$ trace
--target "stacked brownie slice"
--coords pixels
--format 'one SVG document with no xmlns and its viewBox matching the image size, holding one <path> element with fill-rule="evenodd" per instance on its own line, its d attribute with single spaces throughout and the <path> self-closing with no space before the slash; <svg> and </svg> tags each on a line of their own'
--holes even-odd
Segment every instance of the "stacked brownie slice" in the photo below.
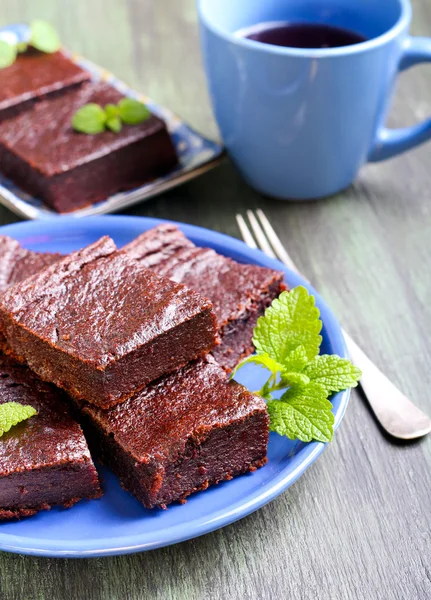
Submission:
<svg viewBox="0 0 431 600">
<path fill-rule="evenodd" d="M 266 461 L 269 421 L 265 403 L 236 382 L 227 382 L 224 371 L 209 357 L 191 363 L 178 371 L 153 383 L 125 402 L 105 411 L 89 403 L 81 408 L 85 417 L 83 425 L 92 450 L 118 477 L 123 487 L 130 492 L 148 508 L 163 507 L 175 501 L 183 502 L 188 495 L 211 485 L 262 466 Z"/>
<path fill-rule="evenodd" d="M 134 125 L 124 124 L 119 132 L 106 131 L 93 135 L 79 133 L 72 128 L 73 115 L 81 108 L 91 102 L 103 107 L 117 104 L 124 96 L 107 83 L 90 81 L 91 75 L 60 52 L 51 55 L 29 50 L 12 65 L 0 71 L 0 171 L 27 192 L 40 198 L 57 212 L 69 212 L 106 199 L 115 193 L 139 186 L 172 170 L 179 162 L 165 122 L 153 114 L 146 120 Z"/>
<path fill-rule="evenodd" d="M 286 289 L 281 272 L 248 264 L 241 264 L 210 249 L 198 247 L 185 236 L 177 226 L 167 223 L 147 231 L 123 248 L 125 252 L 143 265 L 160 275 L 171 279 L 199 292 L 211 300 L 217 317 L 221 344 L 214 349 L 213 354 L 219 364 L 228 372 L 234 368 L 241 359 L 253 353 L 252 334 L 258 318 L 278 295 Z"/>
<path fill-rule="evenodd" d="M 35 252 L 25 249 L 15 240 L 7 236 L 0 236 L 0 293 L 4 291 L 10 286 L 23 280 L 44 268 L 56 262 L 61 258 L 61 254 Z"/>
<path fill-rule="evenodd" d="M 80 251 L 73 253 L 4 292 L 0 301 L 0 313 L 6 342 L 15 356 L 24 361 L 42 378 L 67 391 L 74 399 L 86 401 L 105 408 L 124 401 L 152 381 L 208 353 L 216 343 L 216 322 L 211 303 L 199 294 L 169 280 L 160 278 L 117 250 L 113 241 L 106 237 Z"/>
<path fill-rule="evenodd" d="M 268 418 L 265 403 L 235 382 L 228 382 L 224 371 L 209 352 L 216 354 L 220 335 L 229 340 L 229 358 L 239 346 L 250 353 L 251 339 L 245 340 L 244 328 L 238 327 L 242 342 L 236 347 L 224 323 L 217 322 L 218 314 L 207 296 L 168 277 L 163 277 L 147 267 L 143 252 L 137 261 L 133 255 L 142 244 L 142 238 L 119 252 L 110 238 L 103 238 L 90 246 L 66 257 L 40 255 L 15 247 L 16 265 L 10 256 L 4 260 L 3 289 L 13 283 L 0 297 L 0 317 L 5 351 L 48 382 L 66 391 L 78 409 L 91 450 L 116 473 L 125 489 L 131 492 L 147 507 L 163 507 L 174 501 L 183 501 L 191 493 L 265 464 L 268 436 Z M 229 294 L 231 322 L 246 316 L 254 319 L 282 288 L 280 273 L 249 270 L 233 261 L 231 267 L 260 281 L 260 289 L 253 295 L 249 285 L 241 300 Z M 0 494 L 2 513 L 16 516 L 16 509 L 32 511 L 23 498 L 22 506 L 7 506 Z M 35 265 L 35 274 L 19 282 L 19 264 Z M 0 238 L 0 245 L 10 249 L 14 243 Z M 214 263 L 226 264 L 227 259 L 215 254 Z M 178 231 L 172 230 L 178 240 L 182 238 Z M 192 244 L 183 238 L 182 245 Z M 226 276 L 221 283 L 227 287 Z M 0 437 L 0 465 L 2 443 Z"/>
<path fill-rule="evenodd" d="M 10 401 L 31 406 L 37 410 L 37 415 L 13 428 L 0 438 L 0 521 L 32 515 L 39 511 L 48 509 L 55 505 L 71 506 L 81 499 L 97 498 L 102 495 L 96 470 L 80 425 L 71 416 L 66 399 L 58 388 L 42 381 L 27 367 L 19 365 L 6 356 L 0 356 L 0 405 Z"/>
<path fill-rule="evenodd" d="M 82 429 L 71 414 L 66 396 L 56 387 L 42 381 L 27 367 L 4 355 L 0 355 L 0 405 L 11 401 L 31 406 L 37 410 L 37 416 L 15 427 L 0 438 L 0 521 L 28 516 L 56 505 L 71 506 L 79 500 L 97 498 L 102 495 L 98 478 Z M 60 259 L 60 255 L 32 252 L 22 248 L 18 242 L 6 236 L 0 236 L 0 292 L 17 283 Z"/>
<path fill-rule="evenodd" d="M 43 99 L 48 99 L 60 96 L 80 86 L 84 83 L 90 81 L 90 74 L 75 64 L 60 51 L 52 54 L 47 54 L 34 49 L 28 49 L 25 53 L 19 54 L 13 64 L 0 72 L 0 122 L 5 120 L 33 107 L 37 102 Z"/>
</svg>

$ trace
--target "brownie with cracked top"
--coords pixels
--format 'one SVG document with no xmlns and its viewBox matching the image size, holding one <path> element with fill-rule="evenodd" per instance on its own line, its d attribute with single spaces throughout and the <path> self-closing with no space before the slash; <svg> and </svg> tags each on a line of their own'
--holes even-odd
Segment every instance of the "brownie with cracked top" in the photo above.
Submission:
<svg viewBox="0 0 431 600">
<path fill-rule="evenodd" d="M 7 236 L 0 236 L 0 293 L 4 291 L 13 284 L 23 280 L 60 259 L 60 254 L 51 253 L 33 252 L 22 247 L 19 242 Z M 0 348 L 7 352 L 9 351 L 5 343 L 0 321 Z"/>
<path fill-rule="evenodd" d="M 62 392 L 53 386 L 42 381 L 26 367 L 15 363 L 8 357 L 0 356 L 0 405 L 9 402 L 15 402 L 31 406 L 37 410 L 36 415 L 14 427 L 0 437 L 0 520 L 5 520 L 30 516 L 41 510 L 46 510 L 55 505 L 71 506 L 81 499 L 99 498 L 101 494 L 97 473 L 81 428 L 71 416 Z"/>
<path fill-rule="evenodd" d="M 92 450 L 118 477 L 124 489 L 130 492 L 148 508 L 159 507 L 163 508 L 175 501 L 183 502 L 190 494 L 222 481 L 255 469 L 266 463 L 269 421 L 265 402 L 235 381 L 227 382 L 225 373 L 211 356 L 189 364 L 180 370 L 153 383 L 124 403 L 107 410 L 86 404 L 81 405 L 84 430 Z"/>
<path fill-rule="evenodd" d="M 50 54 L 44 53 L 30 47 L 25 53 L 19 54 L 13 64 L 0 70 L 0 122 L 12 117 L 32 107 L 36 102 L 46 98 L 51 98 L 62 95 L 90 80 L 91 76 L 89 72 L 81 68 L 60 51 Z"/>
<path fill-rule="evenodd" d="M 218 341 L 216 321 L 211 302 L 198 293 L 168 279 L 159 277 L 123 252 L 119 252 L 111 239 L 106 237 L 79 251 L 75 252 L 27 279 L 8 288 L 0 297 L 0 315 L 7 343 L 16 357 L 24 361 L 43 379 L 63 388 L 74 398 L 81 399 L 105 408 L 122 402 L 152 381 L 208 353 Z"/>
<path fill-rule="evenodd" d="M 122 248 L 132 257 L 158 274 L 183 284 L 199 292 L 211 300 L 218 320 L 221 344 L 214 349 L 213 355 L 222 367 L 229 372 L 241 359 L 254 352 L 252 341 L 253 330 L 259 317 L 271 303 L 286 287 L 283 273 L 256 265 L 239 263 L 208 248 L 197 247 L 174 224 L 163 224 L 144 233 Z"/>
<path fill-rule="evenodd" d="M 62 257 L 61 254 L 36 252 L 23 248 L 19 242 L 7 236 L 0 236 L 0 293 L 4 291 L 12 285 L 19 282 L 36 273 L 42 269 L 58 261 Z"/>
<path fill-rule="evenodd" d="M 101 105 L 116 104 L 125 96 L 104 82 L 86 84 L 62 97 L 39 102 L 30 109 L 2 123 L 0 130 L 0 163 L 2 172 L 28 193 L 40 198 L 56 212 L 70 212 L 106 199 L 115 193 L 137 187 L 172 170 L 179 163 L 165 122 L 153 114 L 146 120 L 136 125 L 123 125 L 120 132 L 115 133 L 109 130 L 93 135 L 76 132 L 72 126 L 72 119 L 77 110 L 90 102 Z"/>
</svg>

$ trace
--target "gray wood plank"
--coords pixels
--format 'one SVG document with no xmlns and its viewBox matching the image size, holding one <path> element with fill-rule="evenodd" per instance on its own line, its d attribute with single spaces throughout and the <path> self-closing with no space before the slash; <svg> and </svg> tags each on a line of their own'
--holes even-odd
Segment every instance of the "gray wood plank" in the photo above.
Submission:
<svg viewBox="0 0 431 600">
<path fill-rule="evenodd" d="M 410 444 L 395 444 L 383 436 L 361 396 L 355 391 L 345 419 L 336 439 L 319 460 L 290 490 L 256 513 L 224 529 L 177 546 L 135 556 L 87 560 L 60 560 L 0 555 L 0 600 L 199 599 L 279 599 L 289 597 L 310 600 L 425 600 L 431 597 L 431 440 Z M 346 326 L 383 370 L 424 409 L 431 413 L 430 329 L 431 205 L 430 148 L 429 144 L 399 158 L 364 168 L 354 186 L 334 198 L 315 203 L 283 203 L 264 198 L 247 187 L 229 161 L 197 180 L 126 212 L 200 224 L 238 237 L 234 213 L 259 206 L 263 208 L 302 269 L 307 273 Z M 108 68 L 155 99 L 170 106 L 204 133 L 215 137 L 217 130 L 212 118 L 200 60 L 194 0 L 107 0 L 103 1 L 3 0 L 0 9 L 0 23 L 43 17 L 54 21 L 67 45 Z M 391 126 L 403 126 L 431 114 L 431 90 L 428 67 L 420 67 L 402 76 L 390 120 Z M 427 0 L 415 0 L 413 32 L 424 36 L 431 32 L 431 9 Z M 14 222 L 16 218 L 0 207 L 0 223 Z"/>
</svg>

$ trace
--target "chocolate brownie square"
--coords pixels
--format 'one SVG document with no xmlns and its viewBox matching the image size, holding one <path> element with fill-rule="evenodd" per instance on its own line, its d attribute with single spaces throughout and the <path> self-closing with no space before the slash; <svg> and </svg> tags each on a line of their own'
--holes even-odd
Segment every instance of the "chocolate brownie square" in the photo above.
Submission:
<svg viewBox="0 0 431 600">
<path fill-rule="evenodd" d="M 23 280 L 60 259 L 61 254 L 33 252 L 24 248 L 15 240 L 7 236 L 0 236 L 0 293 L 15 283 Z M 10 351 L 5 342 L 0 322 L 0 348 L 7 352 Z"/>
<path fill-rule="evenodd" d="M 86 84 L 62 97 L 37 103 L 32 109 L 4 122 L 0 128 L 0 163 L 2 172 L 28 193 L 40 198 L 56 212 L 69 212 L 99 202 L 118 192 L 139 186 L 148 181 L 168 173 L 178 163 L 175 151 L 164 121 L 154 115 L 137 125 L 124 125 L 118 134 L 108 130 L 95 135 L 89 135 L 77 132 L 72 128 L 72 117 L 78 109 L 89 103 L 96 103 L 103 106 L 109 103 L 116 103 L 124 96 L 104 82 Z"/>
<path fill-rule="evenodd" d="M 96 454 L 118 477 L 124 489 L 130 492 L 147 508 L 164 507 L 175 501 L 184 502 L 186 497 L 196 491 L 205 489 L 209 486 L 262 466 L 266 461 L 269 421 L 265 402 L 234 381 L 227 382 L 225 372 L 209 357 L 192 363 L 180 370 L 153 383 L 121 405 L 105 410 L 87 404 L 80 407 L 84 418 L 83 424 L 90 446 Z"/>
<path fill-rule="evenodd" d="M 123 248 L 126 253 L 161 276 L 167 277 L 199 292 L 211 300 L 218 320 L 221 344 L 214 349 L 213 354 L 219 364 L 229 372 L 240 360 L 253 352 L 252 335 L 258 318 L 278 295 L 286 289 L 283 273 L 259 266 L 239 263 L 208 248 L 196 247 L 174 224 L 163 224 L 144 233 Z"/>
<path fill-rule="evenodd" d="M 69 59 L 60 51 L 52 54 L 48 54 L 29 48 L 25 53 L 18 55 L 16 61 L 10 66 L 0 70 L 0 122 L 14 116 L 32 107 L 38 100 L 58 96 L 78 87 L 83 83 L 90 80 L 90 73 L 84 70 Z"/>
<path fill-rule="evenodd" d="M 22 247 L 19 242 L 7 236 L 0 236 L 0 292 L 2 292 L 12 285 L 23 280 L 59 260 L 62 255 L 55 253 L 46 253 L 30 251 Z"/>
<path fill-rule="evenodd" d="M 4 520 L 29 516 L 56 505 L 71 506 L 83 498 L 99 498 L 101 494 L 97 473 L 93 463 L 81 428 L 71 416 L 62 392 L 53 386 L 42 381 L 26 367 L 15 363 L 7 357 L 0 355 L 0 404 L 15 402 L 31 406 L 37 410 L 36 415 L 14 427 L 0 437 L 0 520 Z"/>
<path fill-rule="evenodd" d="M 7 343 L 16 357 L 24 361 L 42 378 L 66 390 L 72 396 L 106 408 L 123 401 L 152 381 L 209 352 L 217 341 L 217 326 L 211 303 L 199 294 L 168 279 L 159 277 L 122 252 L 118 252 L 113 241 L 106 237 L 83 249 L 73 253 L 5 291 L 0 298 L 0 314 Z"/>
</svg>

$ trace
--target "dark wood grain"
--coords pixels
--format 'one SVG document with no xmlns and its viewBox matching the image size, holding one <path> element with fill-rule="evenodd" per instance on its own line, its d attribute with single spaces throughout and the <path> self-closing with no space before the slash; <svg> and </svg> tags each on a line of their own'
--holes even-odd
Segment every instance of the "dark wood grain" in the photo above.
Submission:
<svg viewBox="0 0 431 600">
<path fill-rule="evenodd" d="M 428 600 L 431 596 L 431 440 L 408 444 L 395 444 L 383 436 L 361 396 L 355 392 L 339 434 L 318 462 L 287 492 L 253 515 L 222 530 L 170 548 L 134 556 L 87 560 L 56 560 L 0 554 L 0 600 L 252 599 L 351 600 Z M 129 210 L 128 214 L 156 216 L 194 223 L 238 236 L 234 213 L 262 206 L 301 268 L 309 275 L 348 329 L 383 370 L 422 408 L 431 413 L 431 369 L 429 336 L 431 331 L 431 160 L 430 145 L 385 163 L 366 167 L 350 190 L 326 201 L 311 203 L 286 203 L 265 199 L 247 187 L 229 161 L 210 173 L 163 196 Z M 214 137 L 218 133 L 211 114 L 200 60 L 194 0 L 1 0 L 0 23 L 41 17 L 55 22 L 65 44 L 111 70 L 158 101 L 171 107 L 203 132 Z M 402 76 L 391 117 L 392 126 L 406 125 L 431 114 L 430 68 L 420 67 Z M 422 35 L 431 34 L 431 8 L 428 0 L 415 0 L 413 32 Z M 0 207 L 0 224 L 18 220 Z"/>
</svg>

